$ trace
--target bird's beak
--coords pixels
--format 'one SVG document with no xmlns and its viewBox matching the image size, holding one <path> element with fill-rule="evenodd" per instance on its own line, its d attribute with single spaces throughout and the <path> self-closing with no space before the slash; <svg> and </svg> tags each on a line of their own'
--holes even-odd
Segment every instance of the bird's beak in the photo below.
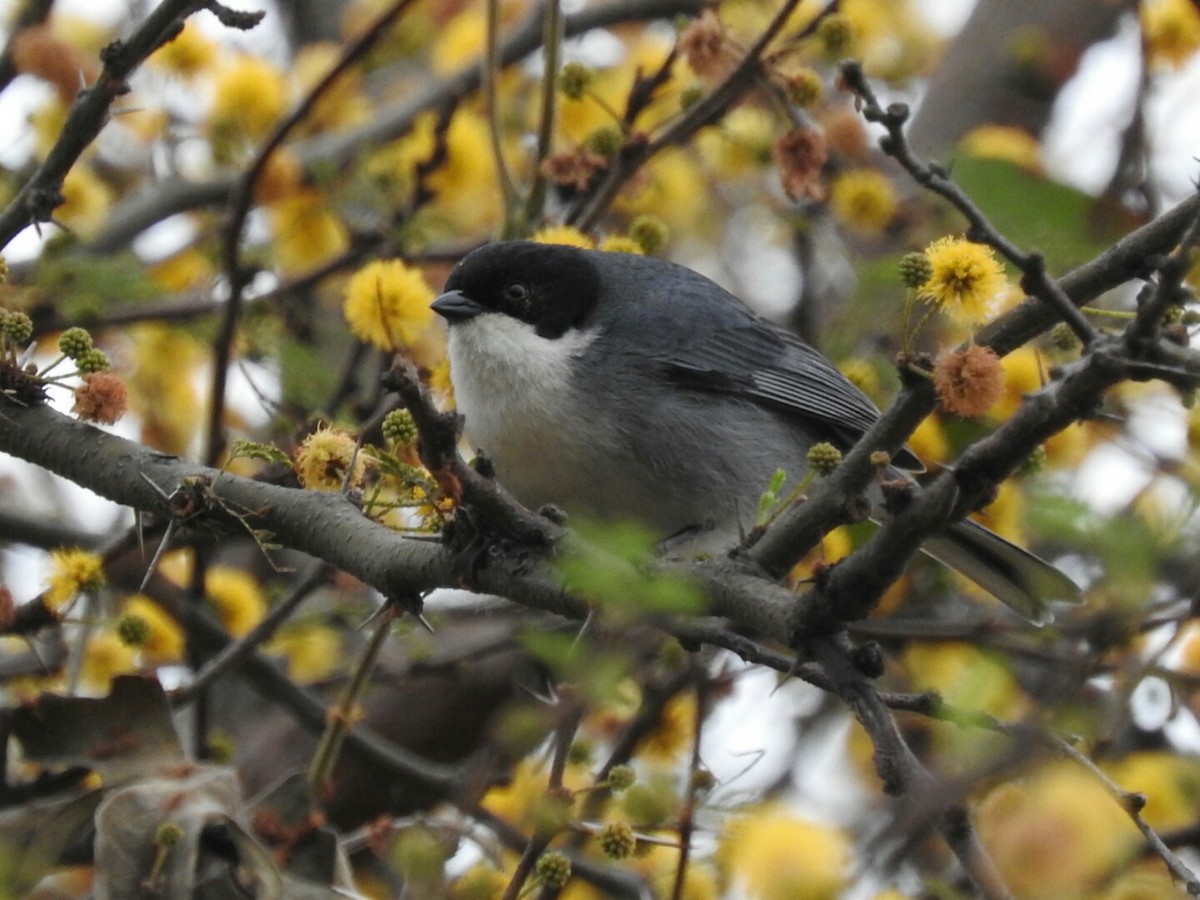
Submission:
<svg viewBox="0 0 1200 900">
<path fill-rule="evenodd" d="M 472 319 L 485 311 L 484 307 L 458 290 L 452 290 L 441 295 L 432 302 L 431 308 L 451 324 Z"/>
</svg>

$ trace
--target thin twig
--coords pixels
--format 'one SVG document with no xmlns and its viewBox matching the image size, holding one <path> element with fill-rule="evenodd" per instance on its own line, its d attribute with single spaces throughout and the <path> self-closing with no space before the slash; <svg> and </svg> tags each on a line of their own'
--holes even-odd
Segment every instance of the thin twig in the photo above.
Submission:
<svg viewBox="0 0 1200 900">
<path fill-rule="evenodd" d="M 486 26 L 485 50 L 482 87 L 488 126 L 490 145 L 505 214 L 504 237 L 515 237 L 517 209 L 519 202 L 519 196 L 505 157 L 502 141 L 499 107 L 498 82 L 501 69 L 499 42 L 499 14 L 500 0 L 485 0 Z"/>
<path fill-rule="evenodd" d="M 0 250 L 28 225 L 50 221 L 55 208 L 65 201 L 61 191 L 64 178 L 83 153 L 95 140 L 108 121 L 111 105 L 130 91 L 127 78 L 154 51 L 178 35 L 186 18 L 198 10 L 210 5 L 208 0 L 164 0 L 127 39 L 109 44 L 101 53 L 103 68 L 95 84 L 80 91 L 73 102 L 57 140 L 38 169 L 0 214 Z"/>
<path fill-rule="evenodd" d="M 881 106 L 859 63 L 849 60 L 840 67 L 843 81 L 861 102 L 863 116 L 869 121 L 883 125 L 888 133 L 880 142 L 881 150 L 899 163 L 917 183 L 951 203 L 969 222 L 969 238 L 990 246 L 1015 265 L 1023 274 L 1022 287 L 1027 293 L 1040 299 L 1068 325 L 1087 349 L 1095 340 L 1096 334 L 1090 323 L 1072 302 L 1060 283 L 1047 274 L 1044 257 L 1038 252 L 1024 252 L 993 226 L 979 207 L 950 177 L 944 169 L 916 158 L 903 129 L 910 113 L 906 104 L 894 103 L 885 109 Z"/>
<path fill-rule="evenodd" d="M 547 180 L 542 165 L 550 154 L 554 131 L 557 97 L 556 87 L 564 37 L 563 19 L 559 0 L 544 0 L 543 11 L 543 76 L 541 88 L 541 106 L 532 181 L 526 201 L 522 225 L 527 228 L 540 219 L 545 200 Z"/>
<path fill-rule="evenodd" d="M 327 724 L 319 742 L 307 774 L 307 780 L 311 801 L 315 809 L 322 806 L 328 784 L 347 733 L 351 730 L 358 713 L 359 700 L 367 687 L 377 659 L 390 632 L 392 623 L 399 609 L 390 602 L 381 611 L 375 623 L 375 629 L 355 665 L 349 680 L 327 718 Z"/>
<path fill-rule="evenodd" d="M 270 639 L 281 625 L 285 623 L 299 606 L 315 589 L 328 580 L 330 569 L 325 563 L 314 562 L 291 588 L 289 594 L 281 601 L 253 628 L 238 640 L 230 643 L 206 663 L 189 684 L 171 693 L 171 704 L 177 707 L 188 703 L 211 685 L 213 681 L 232 671 L 254 653 L 257 648 Z"/>
<path fill-rule="evenodd" d="M 224 414 L 229 364 L 249 276 L 240 261 L 240 246 L 243 229 L 253 201 L 254 189 L 271 156 L 293 130 L 307 117 L 316 104 L 337 82 L 347 69 L 361 60 L 415 0 L 397 0 L 359 37 L 347 47 L 338 61 L 308 93 L 287 118 L 278 123 L 233 191 L 230 201 L 231 210 L 224 230 L 222 244 L 222 262 L 229 288 L 219 331 L 215 339 L 209 417 L 204 458 L 206 464 L 215 466 L 224 450 Z"/>
</svg>

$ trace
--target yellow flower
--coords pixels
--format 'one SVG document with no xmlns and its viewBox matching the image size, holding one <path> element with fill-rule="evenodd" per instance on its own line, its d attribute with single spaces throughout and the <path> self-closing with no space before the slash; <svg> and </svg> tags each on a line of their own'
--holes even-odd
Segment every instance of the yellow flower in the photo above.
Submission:
<svg viewBox="0 0 1200 900">
<path fill-rule="evenodd" d="M 717 860 L 727 874 L 729 882 L 738 888 L 737 895 L 755 900 L 835 900 L 849 884 L 850 849 L 844 834 L 840 830 L 795 817 L 779 806 L 767 805 L 735 819 L 726 826 L 717 850 Z"/>
<path fill-rule="evenodd" d="M 263 204 L 273 204 L 304 191 L 304 173 L 302 164 L 293 150 L 288 147 L 279 147 L 269 156 L 254 185 L 255 200 Z"/>
<path fill-rule="evenodd" d="M 477 230 L 488 230 L 500 217 L 500 196 L 497 186 L 495 160 L 492 154 L 488 123 L 477 111 L 460 106 L 454 115 L 445 136 L 446 160 L 426 178 L 426 185 L 436 194 L 435 209 L 459 226 L 456 233 L 461 238 L 463 224 Z M 509 153 L 509 160 L 517 158 Z"/>
<path fill-rule="evenodd" d="M 349 247 L 349 234 L 341 219 L 331 210 L 321 192 L 314 189 L 307 189 L 281 198 L 269 207 L 268 214 L 274 236 L 273 247 L 277 264 L 283 274 L 293 277 L 308 273 L 341 255 Z"/>
<path fill-rule="evenodd" d="M 215 273 L 210 258 L 196 248 L 187 248 L 149 267 L 149 273 L 156 284 L 166 291 L 176 293 L 197 289 L 208 283 Z"/>
<path fill-rule="evenodd" d="M 181 661 L 185 642 L 183 633 L 176 621 L 146 596 L 138 594 L 128 598 L 123 607 L 123 613 L 140 617 L 148 627 L 148 639 L 139 647 L 146 662 L 152 665 L 171 663 Z"/>
<path fill-rule="evenodd" d="M 990 412 L 989 417 L 997 421 L 1007 420 L 1018 408 L 1026 395 L 1040 389 L 1044 382 L 1043 369 L 1039 352 L 1033 347 L 1023 346 L 1000 359 L 1004 375 L 1004 384 L 1002 394 Z"/>
<path fill-rule="evenodd" d="M 674 761 L 685 747 L 690 747 L 694 735 L 695 715 L 695 698 L 691 695 L 678 695 L 668 702 L 662 709 L 657 726 L 640 745 L 646 759 L 667 762 Z"/>
<path fill-rule="evenodd" d="M 709 184 L 701 167 L 690 152 L 681 148 L 670 148 L 660 153 L 645 166 L 626 191 L 619 195 L 613 208 L 630 218 L 643 213 L 657 216 L 678 231 L 694 235 L 704 226 L 714 224 L 717 219 L 709 214 Z"/>
<path fill-rule="evenodd" d="M 329 627 L 312 624 L 303 624 L 284 629 L 267 645 L 270 650 L 286 657 L 288 677 L 300 683 L 309 684 L 325 679 L 335 671 L 342 657 L 342 643 L 340 635 Z"/>
<path fill-rule="evenodd" d="M 899 208 L 898 197 L 890 179 L 876 169 L 855 169 L 841 173 L 833 179 L 830 188 L 830 207 L 833 215 L 839 223 L 853 231 L 866 236 L 877 236 L 892 222 Z"/>
<path fill-rule="evenodd" d="M 56 208 L 54 217 L 85 238 L 94 233 L 105 221 L 107 212 L 113 201 L 113 193 L 109 186 L 99 179 L 89 167 L 77 165 L 69 171 L 63 182 L 62 191 L 65 202 Z"/>
<path fill-rule="evenodd" d="M 1042 172 L 1041 148 L 1035 137 L 1022 128 L 990 124 L 977 127 L 967 134 L 960 142 L 959 147 L 967 155 L 978 158 L 1004 160 L 1032 172 L 1038 173 Z"/>
<path fill-rule="evenodd" d="M 736 108 L 722 120 L 721 125 L 703 129 L 697 137 L 697 146 L 704 161 L 722 178 L 733 179 L 754 175 L 762 171 L 771 159 L 771 147 L 776 135 L 776 125 L 769 112 L 763 108 L 743 105 Z"/>
<path fill-rule="evenodd" d="M 217 49 L 215 44 L 205 36 L 194 22 L 189 20 L 173 40 L 159 48 L 149 57 L 148 62 L 189 79 L 210 68 L 216 59 Z"/>
<path fill-rule="evenodd" d="M 105 584 L 102 558 L 97 555 L 83 549 L 62 549 L 52 551 L 50 556 L 52 569 L 49 580 L 50 584 L 45 596 L 45 603 L 48 608 L 57 611 L 62 610 L 79 593 L 96 591 Z"/>
<path fill-rule="evenodd" d="M 1070 762 L 1054 762 L 1018 783 L 1008 782 L 997 788 L 980 804 L 977 819 L 979 835 L 1013 896 L 1046 898 L 1098 896 L 1100 880 L 1122 870 L 1122 861 L 1132 858 L 1141 842 L 1138 831 L 1113 799 L 1109 797 L 1097 779 Z"/>
<path fill-rule="evenodd" d="M 838 366 L 839 370 L 847 379 L 864 393 L 873 398 L 877 398 L 880 390 L 880 381 L 878 373 L 874 365 L 867 359 L 860 357 L 852 357 L 841 362 Z"/>
<path fill-rule="evenodd" d="M 241 570 L 225 566 L 212 566 L 205 576 L 205 592 L 213 604 L 226 630 L 234 637 L 243 636 L 262 620 L 266 613 L 267 603 L 260 586 L 254 578 Z"/>
<path fill-rule="evenodd" d="M 540 229 L 532 235 L 532 240 L 541 243 L 573 246 L 592 250 L 595 246 L 594 241 L 587 235 L 572 226 L 564 225 L 550 225 Z"/>
<path fill-rule="evenodd" d="M 342 71 L 332 85 L 323 93 L 302 123 L 302 133 L 318 133 L 351 126 L 364 122 L 370 115 L 369 104 L 361 92 L 361 76 L 357 67 Z M 333 42 L 305 45 L 297 54 L 292 65 L 292 72 L 302 94 L 306 94 L 319 83 L 340 60 L 342 50 Z"/>
<path fill-rule="evenodd" d="M 355 452 L 356 440 L 344 431 L 331 427 L 323 427 L 306 436 L 295 456 L 294 469 L 303 487 L 313 490 L 336 491 L 341 489 L 352 457 L 354 461 L 354 471 L 349 481 L 352 486 L 360 485 L 366 472 L 366 455 Z"/>
<path fill-rule="evenodd" d="M 939 691 L 948 702 L 967 708 L 976 709 L 1002 717 L 1018 713 L 1023 701 L 1020 690 L 1010 671 L 991 656 L 966 643 L 947 642 L 938 644 L 924 643 L 911 644 L 902 657 L 914 689 Z"/>
<path fill-rule="evenodd" d="M 1025 493 L 1016 482 L 1009 480 L 1000 483 L 995 497 L 975 518 L 986 526 L 1012 541 L 1021 544 L 1024 540 Z"/>
<path fill-rule="evenodd" d="M 440 29 L 433 47 L 431 58 L 433 73 L 440 75 L 451 74 L 469 64 L 476 64 L 485 45 L 486 31 L 486 20 L 482 7 L 467 9 L 454 16 Z"/>
<path fill-rule="evenodd" d="M 220 68 L 216 76 L 209 122 L 209 129 L 215 155 L 222 161 L 230 160 L 238 144 L 246 140 L 253 141 L 264 137 L 282 116 L 288 105 L 288 92 L 283 73 L 274 65 L 263 59 L 243 54 Z"/>
<path fill-rule="evenodd" d="M 639 845 L 637 852 L 625 863 L 649 881 L 656 897 L 671 897 L 679 866 L 679 848 L 657 845 Z M 710 861 L 703 861 L 691 858 L 686 868 L 686 876 L 681 897 L 685 900 L 715 900 L 722 895 L 718 887 L 718 879 Z"/>
<path fill-rule="evenodd" d="M 62 134 L 69 108 L 67 104 L 56 94 L 50 97 L 29 115 L 28 121 L 35 139 L 35 154 L 39 160 L 43 160 Z"/>
<path fill-rule="evenodd" d="M 1142 812 L 1149 824 L 1158 831 L 1183 829 L 1194 821 L 1197 802 L 1200 798 L 1200 764 L 1194 758 L 1161 751 L 1144 751 L 1133 753 L 1107 767 L 1113 778 L 1125 789 L 1143 794 L 1147 797 L 1147 803 Z"/>
<path fill-rule="evenodd" d="M 126 381 L 130 394 L 131 406 L 141 420 L 143 442 L 165 452 L 177 454 L 186 454 L 202 420 L 198 389 L 190 376 L 194 367 L 201 362 L 201 352 L 196 339 L 180 330 L 160 325 L 143 325 L 129 332 L 133 338 L 133 368 Z"/>
<path fill-rule="evenodd" d="M 106 691 L 111 681 L 115 676 L 136 671 L 136 650 L 124 644 L 112 629 L 104 629 L 92 635 L 88 640 L 80 672 L 81 682 L 89 689 L 97 692 Z"/>
<path fill-rule="evenodd" d="M 600 243 L 598 249 L 608 252 L 618 252 L 629 253 L 637 255 L 645 255 L 642 246 L 636 241 L 629 237 L 621 235 L 608 235 Z"/>
<path fill-rule="evenodd" d="M 910 437 L 908 444 L 917 456 L 925 463 L 934 463 L 944 461 L 949 453 L 949 444 L 940 420 L 935 412 L 924 419 Z"/>
<path fill-rule="evenodd" d="M 456 900 L 493 900 L 504 895 L 505 889 L 512 878 L 490 864 L 479 862 L 452 882 L 452 897 Z"/>
<path fill-rule="evenodd" d="M 1150 59 L 1158 65 L 1181 68 L 1200 46 L 1200 12 L 1191 0 L 1144 0 L 1140 5 L 1140 17 L 1144 39 Z"/>
<path fill-rule="evenodd" d="M 431 303 L 434 295 L 421 271 L 408 266 L 400 259 L 373 261 L 359 269 L 351 278 L 346 287 L 343 312 L 352 332 L 359 338 L 385 350 L 393 350 L 415 344 L 432 319 Z"/>
<path fill-rule="evenodd" d="M 943 309 L 957 321 L 967 324 L 981 323 L 989 316 L 995 300 L 1007 285 L 1003 269 L 990 248 L 960 238 L 946 237 L 933 242 L 925 251 L 932 268 L 932 274 L 918 292 L 920 298 Z"/>
</svg>

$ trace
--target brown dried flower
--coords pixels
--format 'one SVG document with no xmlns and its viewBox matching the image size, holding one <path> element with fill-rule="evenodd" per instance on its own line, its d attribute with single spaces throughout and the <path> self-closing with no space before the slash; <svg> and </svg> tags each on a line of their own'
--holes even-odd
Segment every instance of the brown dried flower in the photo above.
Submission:
<svg viewBox="0 0 1200 900">
<path fill-rule="evenodd" d="M 580 191 L 586 190 L 595 174 L 607 165 L 607 159 L 583 146 L 579 146 L 573 150 L 550 155 L 541 164 L 542 174 L 557 185 L 568 185 Z"/>
<path fill-rule="evenodd" d="M 741 59 L 742 53 L 741 49 L 713 10 L 707 9 L 685 28 L 678 38 L 678 50 L 699 77 L 717 81 L 728 75 Z"/>
<path fill-rule="evenodd" d="M 824 191 L 820 181 L 821 172 L 828 156 L 824 139 L 817 129 L 806 127 L 797 127 L 789 131 L 776 140 L 772 147 L 772 154 L 779 168 L 783 187 L 789 198 L 796 200 L 803 198 L 811 200 L 823 199 Z"/>
<path fill-rule="evenodd" d="M 127 390 L 120 378 L 109 372 L 94 372 L 84 376 L 83 383 L 75 389 L 72 412 L 84 420 L 105 424 L 114 424 L 127 410 Z"/>
<path fill-rule="evenodd" d="M 933 374 L 934 386 L 942 408 L 951 413 L 968 417 L 981 415 L 989 410 L 999 398 L 1003 390 L 1004 375 L 999 356 L 990 348 L 972 344 L 964 350 L 943 354 L 936 362 Z"/>
</svg>

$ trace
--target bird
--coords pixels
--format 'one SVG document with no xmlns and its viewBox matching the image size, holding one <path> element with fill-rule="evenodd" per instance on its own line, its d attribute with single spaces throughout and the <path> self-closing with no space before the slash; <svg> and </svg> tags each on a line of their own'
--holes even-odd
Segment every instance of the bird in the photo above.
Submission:
<svg viewBox="0 0 1200 900">
<path fill-rule="evenodd" d="M 452 270 L 431 308 L 446 321 L 451 385 L 467 438 L 490 460 L 497 480 L 531 510 L 551 505 L 588 519 L 637 521 L 663 539 L 697 529 L 734 545 L 776 471 L 783 470 L 793 486 L 807 473 L 809 447 L 826 441 L 846 452 L 880 416 L 879 408 L 815 348 L 756 313 L 714 281 L 684 266 L 648 256 L 526 241 L 498 241 L 471 250 Z M 1035 624 L 1051 620 L 1051 600 L 1078 601 L 1078 586 L 1054 566 L 971 520 L 963 520 L 928 538 L 922 551 L 962 574 Z M 924 468 L 909 448 L 893 454 L 894 472 Z"/>
</svg>

